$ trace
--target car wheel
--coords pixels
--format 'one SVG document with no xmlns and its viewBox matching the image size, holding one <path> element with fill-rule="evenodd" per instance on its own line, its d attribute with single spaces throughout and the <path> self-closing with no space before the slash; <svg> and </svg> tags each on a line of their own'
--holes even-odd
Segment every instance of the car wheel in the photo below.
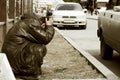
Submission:
<svg viewBox="0 0 120 80">
<path fill-rule="evenodd" d="M 52 25 L 55 27 L 57 27 L 57 25 Z"/>
<path fill-rule="evenodd" d="M 110 46 L 105 43 L 103 35 L 101 33 L 100 39 L 101 37 L 101 45 L 100 43 L 101 48 L 100 49 L 101 53 L 101 57 L 104 59 L 108 60 L 112 58 L 113 54 L 113 50 Z"/>
<path fill-rule="evenodd" d="M 82 25 L 82 27 L 80 24 L 79 28 L 82 29 L 86 29 L 86 25 Z"/>
</svg>

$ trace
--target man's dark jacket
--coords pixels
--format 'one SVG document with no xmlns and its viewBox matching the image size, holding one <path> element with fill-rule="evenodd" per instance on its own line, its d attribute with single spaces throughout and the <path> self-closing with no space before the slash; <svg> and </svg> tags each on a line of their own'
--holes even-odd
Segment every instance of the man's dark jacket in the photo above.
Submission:
<svg viewBox="0 0 120 80">
<path fill-rule="evenodd" d="M 44 28 L 42 28 L 42 22 L 40 22 L 35 15 L 29 16 L 28 14 L 27 14 L 23 16 L 21 20 L 14 24 L 14 25 L 8 32 L 4 40 L 4 42 L 2 47 L 2 51 L 4 54 L 5 52 L 7 56 L 11 66 L 15 74 L 33 74 L 41 74 L 41 66 L 43 62 L 43 58 L 46 54 L 47 48 L 46 50 L 46 46 L 52 39 L 55 31 L 53 27 L 49 25 Z"/>
</svg>

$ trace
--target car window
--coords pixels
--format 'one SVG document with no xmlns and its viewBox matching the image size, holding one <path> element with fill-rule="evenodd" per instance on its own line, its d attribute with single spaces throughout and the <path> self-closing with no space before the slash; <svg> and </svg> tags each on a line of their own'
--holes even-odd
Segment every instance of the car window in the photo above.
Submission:
<svg viewBox="0 0 120 80">
<path fill-rule="evenodd" d="M 59 4 L 57 5 L 55 10 L 82 10 L 82 8 L 80 4 Z"/>
</svg>

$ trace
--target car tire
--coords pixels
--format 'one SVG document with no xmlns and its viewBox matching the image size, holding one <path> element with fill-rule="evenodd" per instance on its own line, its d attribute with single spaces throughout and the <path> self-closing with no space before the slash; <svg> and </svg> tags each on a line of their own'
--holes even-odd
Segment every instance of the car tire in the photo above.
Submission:
<svg viewBox="0 0 120 80">
<path fill-rule="evenodd" d="M 101 53 L 100 51 L 101 55 L 102 59 L 103 59 L 107 60 L 112 59 L 113 54 L 113 50 L 110 46 L 105 43 L 103 35 L 101 33 L 100 39 L 101 38 L 100 46 L 101 48 L 100 49 Z"/>
<path fill-rule="evenodd" d="M 83 24 L 82 29 L 86 29 L 86 25 L 84 25 Z"/>
<path fill-rule="evenodd" d="M 52 25 L 55 27 L 57 27 L 57 25 Z"/>
<path fill-rule="evenodd" d="M 79 25 L 79 29 L 86 29 L 86 25 Z"/>
</svg>

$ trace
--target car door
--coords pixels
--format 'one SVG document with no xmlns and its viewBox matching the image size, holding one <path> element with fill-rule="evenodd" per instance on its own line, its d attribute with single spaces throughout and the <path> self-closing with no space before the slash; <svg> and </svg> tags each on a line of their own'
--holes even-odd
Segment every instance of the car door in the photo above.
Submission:
<svg viewBox="0 0 120 80">
<path fill-rule="evenodd" d="M 120 20 L 118 19 L 120 15 L 115 14 L 115 12 L 112 12 L 112 13 L 108 11 L 108 13 L 107 11 L 105 15 L 104 13 L 105 16 L 102 20 L 102 24 L 103 28 L 102 26 L 103 30 L 103 34 L 105 42 L 112 48 L 118 51 L 119 53 L 120 51 Z"/>
</svg>

